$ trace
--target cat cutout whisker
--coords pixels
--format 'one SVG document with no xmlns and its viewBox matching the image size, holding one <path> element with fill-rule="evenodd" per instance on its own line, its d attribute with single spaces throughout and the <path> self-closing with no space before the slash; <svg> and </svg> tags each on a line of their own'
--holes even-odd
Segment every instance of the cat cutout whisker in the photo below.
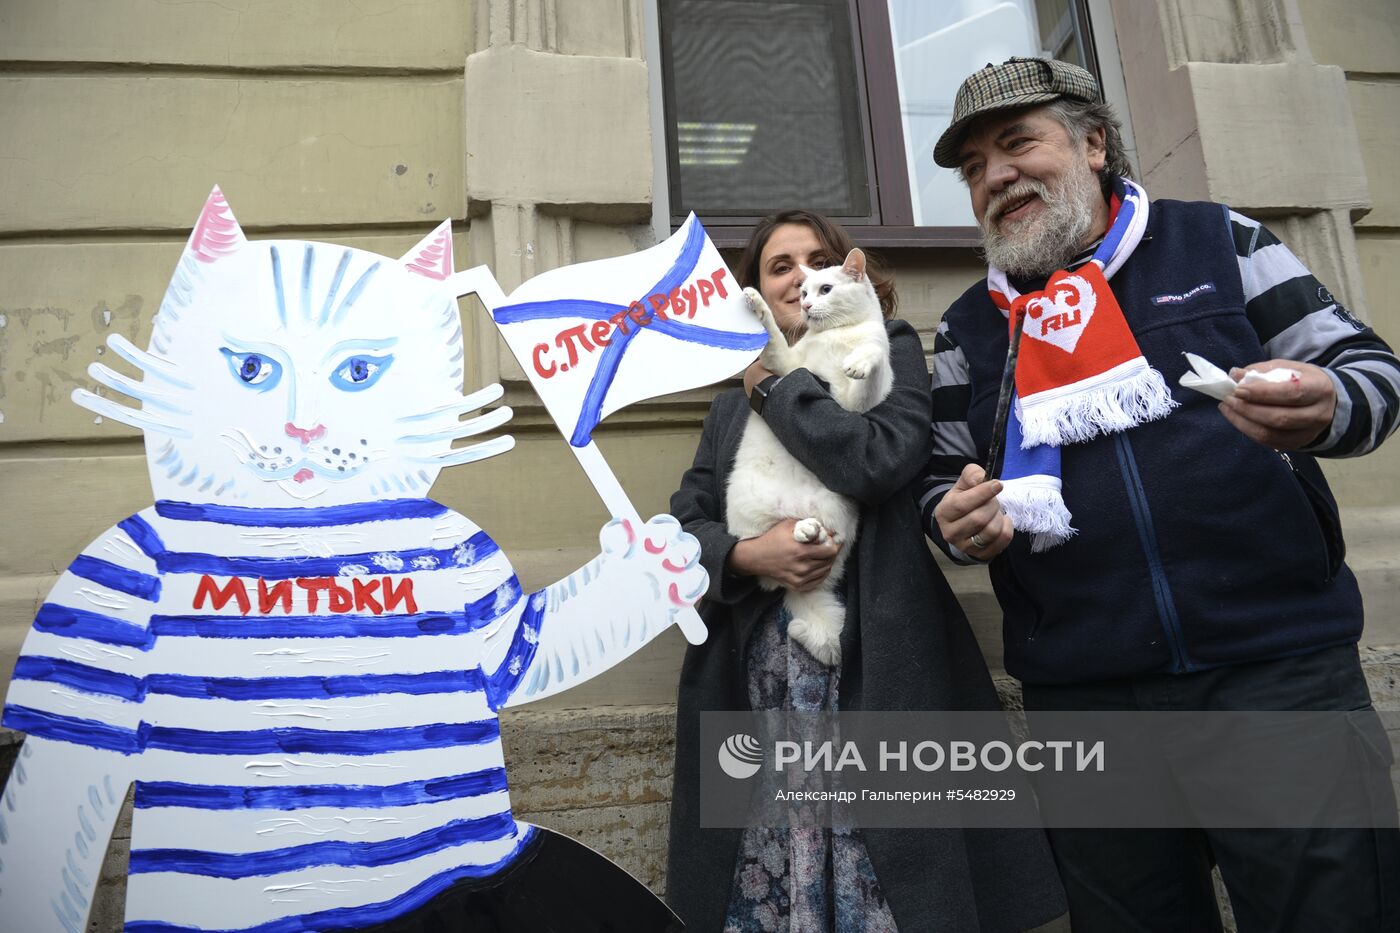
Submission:
<svg viewBox="0 0 1400 933">
<path fill-rule="evenodd" d="M 257 445 L 251 437 L 245 430 L 238 428 L 230 428 L 220 433 L 220 438 L 239 456 L 241 461 L 245 463 L 256 458 Z"/>
<path fill-rule="evenodd" d="M 458 415 L 481 408 L 498 400 L 504 395 L 504 389 L 500 384 L 494 383 L 454 401 L 423 412 L 396 418 L 397 423 L 405 423 L 421 421 L 447 415 Z"/>
<path fill-rule="evenodd" d="M 88 390 L 79 388 L 74 390 L 71 397 L 74 403 L 96 414 L 141 430 L 181 438 L 188 438 L 192 435 L 188 430 L 149 413 L 124 406 L 99 396 Z"/>
<path fill-rule="evenodd" d="M 512 435 L 505 435 L 494 439 L 465 447 L 454 449 L 445 453 L 427 457 L 407 457 L 411 462 L 426 464 L 440 468 L 474 462 L 507 452 L 516 445 Z"/>
<path fill-rule="evenodd" d="M 177 415 L 189 415 L 191 412 L 174 404 L 168 395 L 146 384 L 135 381 L 101 363 L 91 363 L 87 371 L 89 376 L 99 383 L 158 409 Z"/>
<path fill-rule="evenodd" d="M 504 425 L 513 417 L 513 410 L 507 406 L 503 406 L 481 416 L 464 421 L 456 422 L 449 427 L 428 433 L 403 436 L 397 439 L 401 442 L 418 443 L 457 439 L 476 435 Z"/>
<path fill-rule="evenodd" d="M 176 375 L 179 370 L 170 362 L 159 358 L 137 347 L 121 334 L 111 334 L 107 340 L 107 345 L 120 357 L 143 372 L 153 376 L 178 388 L 189 390 L 194 388 L 191 384 Z"/>
</svg>

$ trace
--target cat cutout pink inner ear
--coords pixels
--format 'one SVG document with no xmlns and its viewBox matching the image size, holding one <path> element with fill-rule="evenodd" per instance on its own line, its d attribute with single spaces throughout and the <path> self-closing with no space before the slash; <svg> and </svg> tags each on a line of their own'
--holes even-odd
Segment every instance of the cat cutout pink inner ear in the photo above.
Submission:
<svg viewBox="0 0 1400 933">
<path fill-rule="evenodd" d="M 864 277 L 865 269 L 865 255 L 859 248 L 853 248 L 843 262 L 843 271 L 858 282 Z"/>
<path fill-rule="evenodd" d="M 217 184 L 212 190 L 193 229 L 187 248 L 188 252 L 201 262 L 210 263 L 227 256 L 238 250 L 246 241 L 239 225 Z"/>
<path fill-rule="evenodd" d="M 453 274 L 453 261 L 450 219 L 444 221 L 432 232 L 401 258 L 400 261 L 408 271 L 436 280 L 445 280 Z"/>
</svg>

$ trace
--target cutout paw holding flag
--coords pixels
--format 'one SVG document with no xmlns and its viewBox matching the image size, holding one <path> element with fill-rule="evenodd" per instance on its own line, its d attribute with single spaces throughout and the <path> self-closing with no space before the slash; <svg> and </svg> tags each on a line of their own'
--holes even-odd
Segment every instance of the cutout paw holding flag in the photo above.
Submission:
<svg viewBox="0 0 1400 933">
<path fill-rule="evenodd" d="M 692 214 L 677 232 L 663 243 L 638 253 L 559 268 L 529 279 L 507 298 L 486 266 L 461 272 L 451 280 L 459 296 L 476 292 L 613 517 L 636 520 L 637 513 L 592 439 L 592 432 L 605 416 L 641 400 L 711 384 L 738 373 L 756 358 L 769 339 L 699 220 Z M 704 641 L 704 628 L 693 608 L 679 612 L 677 622 L 692 644 Z"/>
</svg>

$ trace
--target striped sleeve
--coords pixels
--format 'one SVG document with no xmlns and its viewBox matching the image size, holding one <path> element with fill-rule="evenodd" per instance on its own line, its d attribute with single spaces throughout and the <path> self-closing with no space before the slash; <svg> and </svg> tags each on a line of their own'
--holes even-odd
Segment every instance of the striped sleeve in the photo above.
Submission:
<svg viewBox="0 0 1400 933">
<path fill-rule="evenodd" d="M 134 515 L 90 544 L 61 575 L 39 609 L 15 667 L 6 697 L 2 724 L 30 734 L 127 753 L 136 752 L 147 655 L 154 643 L 149 623 L 163 585 L 155 560 L 163 545 L 144 518 Z"/>
<path fill-rule="evenodd" d="M 934 517 L 934 510 L 941 499 L 954 485 L 966 465 L 978 461 L 978 453 L 967 422 L 971 393 L 968 365 L 963 351 L 954 338 L 945 319 L 940 325 L 935 335 L 932 368 L 932 443 L 930 456 L 918 488 L 918 501 L 923 527 L 932 542 L 953 560 L 963 564 L 979 563 L 944 540 Z"/>
<path fill-rule="evenodd" d="M 1400 419 L 1400 361 L 1388 345 L 1372 330 L 1354 317 L 1272 232 L 1258 222 L 1232 211 L 1229 216 L 1246 300 L 1246 313 L 1264 345 L 1266 358 L 1305 361 L 1323 368 L 1333 380 L 1337 393 L 1337 404 L 1332 427 L 1302 451 L 1320 456 L 1347 457 L 1369 453 L 1394 432 Z"/>
</svg>

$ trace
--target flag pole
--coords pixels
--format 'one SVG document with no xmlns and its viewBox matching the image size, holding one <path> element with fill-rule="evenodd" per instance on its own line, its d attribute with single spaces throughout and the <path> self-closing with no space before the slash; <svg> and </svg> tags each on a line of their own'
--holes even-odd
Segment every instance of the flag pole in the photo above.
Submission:
<svg viewBox="0 0 1400 933">
<path fill-rule="evenodd" d="M 584 447 L 576 447 L 567 441 L 570 431 L 560 424 L 546 404 L 545 408 L 612 517 L 631 521 L 640 532 L 643 523 L 638 512 L 596 443 L 591 440 Z M 446 282 L 458 299 L 474 292 L 491 317 L 497 307 L 505 304 L 506 298 L 490 269 L 484 265 L 455 273 Z M 677 612 L 675 621 L 689 642 L 698 645 L 705 641 L 709 632 L 694 607 L 686 607 Z M 529 378 L 528 361 L 520 360 L 521 366 Z"/>
</svg>

